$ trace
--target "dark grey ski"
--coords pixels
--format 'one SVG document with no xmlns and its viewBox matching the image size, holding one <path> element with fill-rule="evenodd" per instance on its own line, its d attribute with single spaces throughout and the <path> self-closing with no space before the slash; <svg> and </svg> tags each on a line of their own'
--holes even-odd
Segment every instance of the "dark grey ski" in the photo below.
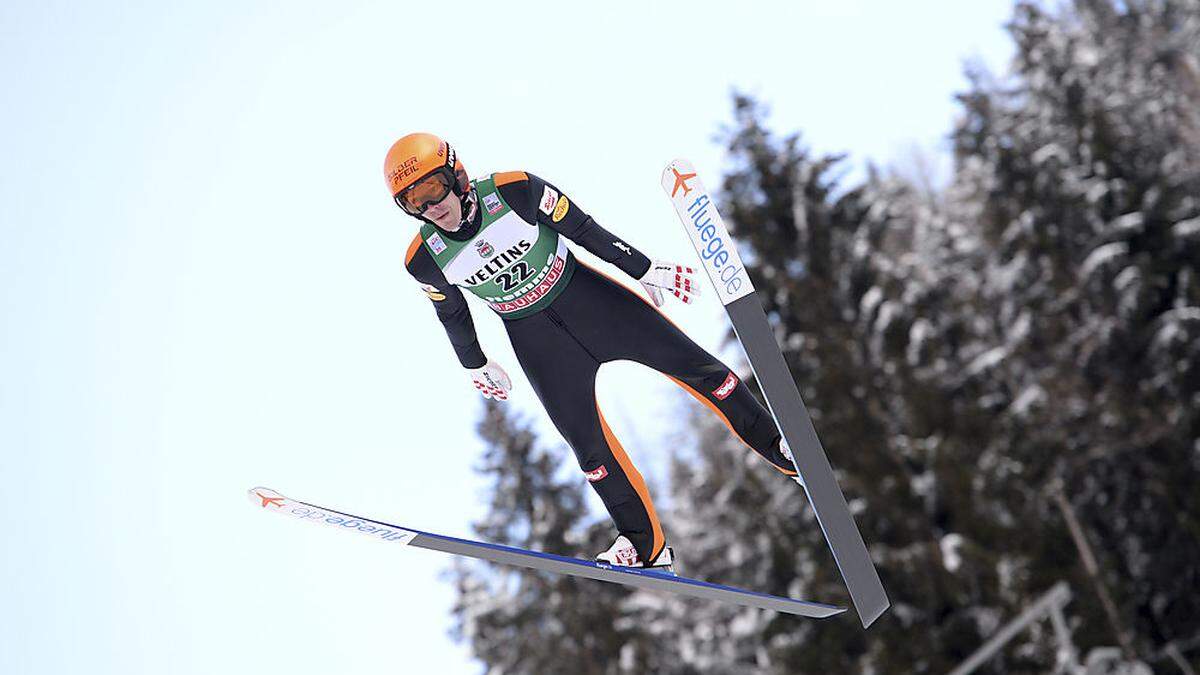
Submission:
<svg viewBox="0 0 1200 675">
<path fill-rule="evenodd" d="M 750 591 L 649 570 L 617 567 L 595 562 L 501 545 L 479 542 L 414 530 L 288 498 L 271 489 L 259 487 L 250 490 L 248 494 L 251 501 L 262 508 L 304 521 L 355 533 L 383 541 L 476 558 L 498 563 L 622 584 L 652 591 L 665 592 L 815 618 L 824 618 L 844 612 L 844 608 Z"/>
<path fill-rule="evenodd" d="M 662 186 L 669 196 L 726 310 L 762 390 L 777 425 L 792 451 L 796 468 L 802 478 L 805 490 L 864 626 L 868 626 L 891 605 L 868 551 L 855 523 L 809 415 L 776 341 L 772 330 L 719 213 L 693 168 L 686 160 L 674 160 L 663 173 Z"/>
</svg>

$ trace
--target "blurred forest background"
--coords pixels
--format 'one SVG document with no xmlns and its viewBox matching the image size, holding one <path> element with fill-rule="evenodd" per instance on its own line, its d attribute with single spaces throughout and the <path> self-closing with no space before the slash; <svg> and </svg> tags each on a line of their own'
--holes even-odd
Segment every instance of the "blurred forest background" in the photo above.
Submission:
<svg viewBox="0 0 1200 675">
<path fill-rule="evenodd" d="M 720 182 L 720 203 L 892 600 L 893 608 L 865 633 L 854 618 L 816 622 L 768 612 L 651 594 L 593 582 L 466 563 L 455 567 L 457 633 L 490 673 L 947 673 L 1055 583 L 1065 579 L 1075 595 L 1066 612 L 1073 642 L 1083 653 L 1105 646 L 1160 673 L 1200 669 L 1200 110 L 1200 1 L 1080 0 L 1062 7 L 1017 3 L 1009 27 L 1017 55 L 1003 75 L 971 67 L 958 121 L 949 133 L 954 173 L 941 186 L 918 170 L 870 169 L 862 181 L 847 181 L 847 158 L 811 154 L 799 133 L 781 136 L 767 130 L 765 104 L 738 93 L 721 135 L 730 168 Z M 842 581 L 804 498 L 689 399 L 692 436 L 671 462 L 665 523 L 689 576 L 794 597 L 848 604 Z M 474 528 L 487 541 L 587 557 L 611 542 L 611 524 L 585 508 L 583 479 L 560 470 L 575 460 L 559 438 L 537 438 L 529 422 L 490 404 L 478 430 L 490 447 L 480 469 L 492 479 L 491 514 Z M 1057 642 L 1045 621 L 1024 632 L 978 672 L 1054 672 Z"/>
</svg>

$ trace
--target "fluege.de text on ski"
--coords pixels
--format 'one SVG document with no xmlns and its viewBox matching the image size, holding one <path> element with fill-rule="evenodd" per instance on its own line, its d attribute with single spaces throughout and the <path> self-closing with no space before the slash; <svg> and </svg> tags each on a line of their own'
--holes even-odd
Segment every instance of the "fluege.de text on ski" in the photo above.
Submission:
<svg viewBox="0 0 1200 675">
<path fill-rule="evenodd" d="M 701 193 L 687 208 L 693 225 L 704 245 L 700 252 L 703 259 L 712 266 L 713 270 L 724 285 L 725 294 L 736 296 L 744 284 L 749 289 L 749 282 L 743 278 L 744 272 L 736 253 L 726 248 L 723 233 L 719 233 L 709 212 L 711 203 L 708 195 Z"/>
</svg>

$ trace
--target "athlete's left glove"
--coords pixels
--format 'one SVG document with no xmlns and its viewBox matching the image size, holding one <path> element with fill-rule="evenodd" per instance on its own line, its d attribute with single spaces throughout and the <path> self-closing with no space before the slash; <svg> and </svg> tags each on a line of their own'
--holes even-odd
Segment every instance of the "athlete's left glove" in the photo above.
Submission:
<svg viewBox="0 0 1200 675">
<path fill-rule="evenodd" d="M 484 366 L 468 370 L 474 385 L 485 398 L 497 400 L 507 400 L 507 394 L 512 388 L 511 381 L 506 371 L 490 359 Z"/>
<path fill-rule="evenodd" d="M 656 259 L 651 261 L 651 265 L 645 274 L 638 279 L 643 287 L 651 297 L 656 307 L 661 307 L 664 300 L 663 296 L 665 292 L 673 295 L 686 304 L 692 303 L 694 298 L 700 296 L 700 288 L 695 282 L 693 276 L 695 270 L 688 266 Z"/>
</svg>

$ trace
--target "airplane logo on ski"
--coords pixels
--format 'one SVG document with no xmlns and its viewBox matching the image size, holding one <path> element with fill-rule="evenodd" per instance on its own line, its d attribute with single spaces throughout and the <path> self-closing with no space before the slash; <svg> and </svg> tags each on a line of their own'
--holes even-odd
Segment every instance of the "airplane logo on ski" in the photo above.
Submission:
<svg viewBox="0 0 1200 675">
<path fill-rule="evenodd" d="M 270 497 L 263 494 L 261 492 L 255 491 L 255 495 L 259 497 L 262 500 L 261 507 L 265 508 L 269 505 L 273 505 L 277 507 L 282 507 L 284 499 L 282 496 Z"/>
<path fill-rule="evenodd" d="M 684 191 L 684 196 L 685 198 L 692 189 L 688 186 L 686 181 L 696 176 L 696 173 L 690 173 L 680 174 L 678 170 L 674 167 L 671 167 L 675 180 L 674 186 L 671 192 L 671 196 L 673 199 L 681 186 Z"/>
</svg>

